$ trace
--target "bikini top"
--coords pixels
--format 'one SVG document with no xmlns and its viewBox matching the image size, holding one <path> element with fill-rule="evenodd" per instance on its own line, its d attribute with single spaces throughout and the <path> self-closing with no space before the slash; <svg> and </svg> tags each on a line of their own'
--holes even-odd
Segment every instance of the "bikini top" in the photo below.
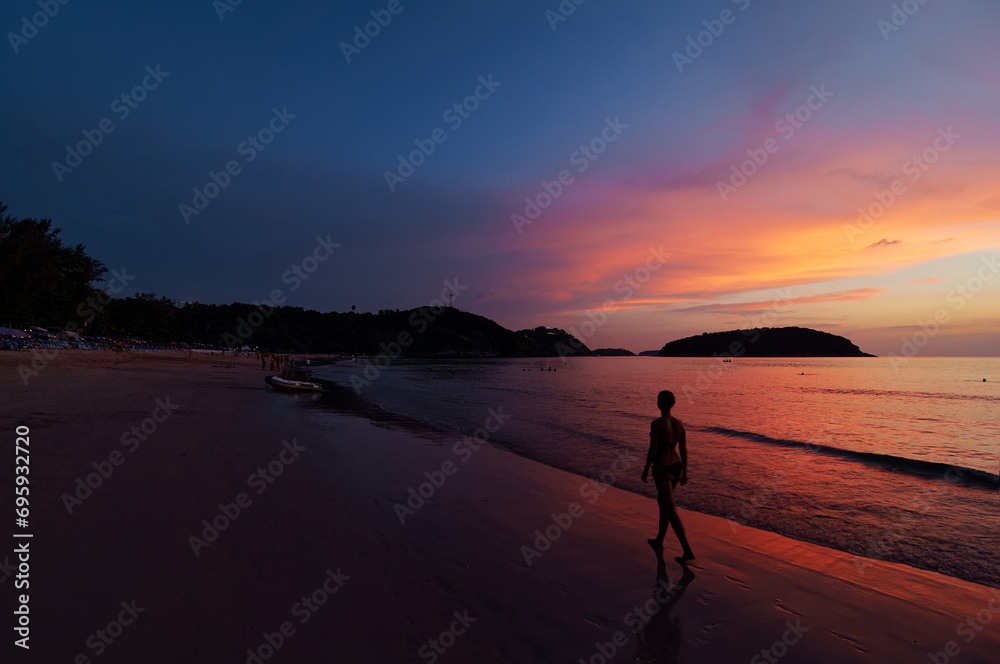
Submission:
<svg viewBox="0 0 1000 664">
<path fill-rule="evenodd" d="M 682 422 L 670 415 L 666 422 L 666 441 L 655 438 L 658 431 L 657 423 L 663 422 L 663 418 L 659 418 L 651 423 L 650 437 L 652 441 L 658 443 L 656 453 L 653 464 L 655 466 L 665 466 L 681 462 L 680 458 L 676 451 L 677 444 L 680 438 L 678 426 L 682 426 Z"/>
</svg>

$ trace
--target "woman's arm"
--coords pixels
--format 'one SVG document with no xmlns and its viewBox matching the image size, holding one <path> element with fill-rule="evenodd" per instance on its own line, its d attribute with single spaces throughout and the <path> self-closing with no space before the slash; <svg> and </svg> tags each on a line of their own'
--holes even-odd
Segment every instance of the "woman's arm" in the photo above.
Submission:
<svg viewBox="0 0 1000 664">
<path fill-rule="evenodd" d="M 681 484 L 685 484 L 687 480 L 687 471 L 688 459 L 686 443 L 686 431 L 683 425 L 680 421 L 677 421 L 679 432 L 679 438 L 678 442 L 679 452 L 681 458 L 682 468 L 681 476 L 680 480 Z"/>
<path fill-rule="evenodd" d="M 658 442 L 656 432 L 656 420 L 651 424 L 650 433 L 650 445 L 641 479 L 644 483 L 648 481 L 648 472 L 656 456 L 657 442 Z"/>
</svg>

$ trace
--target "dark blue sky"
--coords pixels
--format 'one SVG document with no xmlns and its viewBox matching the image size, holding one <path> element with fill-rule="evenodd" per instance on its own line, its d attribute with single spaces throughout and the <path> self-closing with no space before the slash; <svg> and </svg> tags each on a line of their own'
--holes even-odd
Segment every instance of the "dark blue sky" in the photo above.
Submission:
<svg viewBox="0 0 1000 664">
<path fill-rule="evenodd" d="M 15 216 L 51 217 L 69 242 L 84 242 L 92 256 L 135 275 L 135 290 L 212 303 L 260 300 L 282 287 L 290 304 L 323 310 L 410 308 L 435 299 L 447 278 L 469 285 L 454 304 L 514 328 L 540 324 L 571 325 L 606 300 L 618 279 L 643 263 L 650 246 L 666 245 L 675 258 L 589 344 L 654 346 L 684 333 L 732 326 L 736 319 L 674 319 L 671 310 L 736 300 L 767 300 L 768 288 L 797 287 L 799 297 L 884 285 L 847 282 L 885 273 L 870 267 L 767 275 L 733 254 L 728 278 L 682 230 L 690 224 L 730 241 L 735 234 L 721 219 L 779 218 L 774 228 L 789 228 L 788 210 L 839 229 L 913 148 L 925 145 L 939 125 L 965 120 L 964 130 L 979 132 L 971 144 L 993 144 L 997 102 L 995 43 L 998 9 L 988 2 L 928 3 L 896 31 L 883 34 L 877 22 L 891 17 L 892 2 L 801 3 L 789 1 L 585 2 L 554 30 L 547 16 L 560 2 L 428 2 L 400 0 L 401 11 L 348 64 L 341 48 L 389 2 L 243 2 L 221 18 L 210 0 L 183 3 L 69 2 L 25 41 L 13 37 L 40 9 L 37 1 L 11 0 L 0 11 L 5 40 L 3 128 L 0 150 L 0 197 Z M 769 181 L 789 172 L 841 172 L 849 160 L 829 146 L 871 148 L 872 136 L 891 137 L 881 159 L 851 175 L 859 191 L 834 220 L 830 200 L 804 207 L 781 199 L 762 179 L 734 207 L 721 207 L 715 184 L 820 83 L 836 94 L 767 174 Z M 911 253 L 888 261 L 900 271 L 931 260 L 996 246 L 996 215 L 979 209 L 954 223 L 993 225 L 949 254 Z M 538 221 L 517 234 L 510 218 L 564 169 L 574 170 L 574 184 Z M 384 175 L 440 127 L 447 139 L 392 192 Z M 342 246 L 293 292 L 281 276 L 328 236 Z M 179 209 L 233 159 L 240 173 L 188 224 Z M 570 157 L 616 119 L 626 128 L 584 172 L 576 172 Z M 52 169 L 106 117 L 114 127 L 71 173 Z M 243 142 L 269 125 L 276 109 L 295 116 L 251 162 Z M 456 128 L 443 113 L 475 92 L 481 78 L 499 83 Z M 680 72 L 675 58 L 709 21 L 720 33 Z M 120 97 L 150 78 L 146 67 L 168 73 L 125 117 Z M 809 321 L 806 310 L 794 323 L 841 328 L 849 312 Z M 867 321 L 864 330 L 910 325 L 918 310 L 891 321 Z M 869 238 L 873 244 L 890 231 L 887 225 Z M 784 250 L 771 263 L 789 260 Z"/>
<path fill-rule="evenodd" d="M 346 250 L 319 275 L 327 287 L 296 293 L 301 304 L 329 308 L 415 305 L 426 299 L 424 289 L 468 265 L 447 246 L 483 211 L 492 192 L 552 170 L 538 155 L 562 155 L 562 138 L 588 132 L 624 96 L 640 93 L 619 46 L 608 40 L 594 43 L 592 29 L 609 18 L 598 2 L 553 33 L 537 2 L 401 4 L 403 11 L 348 65 L 339 47 L 385 3 L 262 2 L 247 0 L 219 20 L 210 1 L 151 6 L 125 2 L 69 3 L 16 54 L 7 52 L 6 89 L 17 92 L 4 107 L 3 194 L 13 214 L 54 217 L 69 241 L 84 241 L 97 258 L 135 271 L 139 288 L 177 297 L 220 302 L 257 297 L 286 267 L 308 253 L 316 235 L 332 233 Z M 474 91 L 478 77 L 491 75 L 503 85 L 394 196 L 387 190 L 382 173 L 442 123 L 442 112 Z M 236 146 L 268 123 L 274 107 L 287 109 L 296 119 L 187 227 L 177 208 L 231 159 L 240 159 Z M 106 116 L 114 120 L 115 130 L 60 183 L 50 166 Z M 111 111 L 111 102 L 141 82 L 149 65 L 170 74 L 124 121 Z M 6 3 L 0 24 L 8 28 L 37 7 L 32 3 Z"/>
</svg>

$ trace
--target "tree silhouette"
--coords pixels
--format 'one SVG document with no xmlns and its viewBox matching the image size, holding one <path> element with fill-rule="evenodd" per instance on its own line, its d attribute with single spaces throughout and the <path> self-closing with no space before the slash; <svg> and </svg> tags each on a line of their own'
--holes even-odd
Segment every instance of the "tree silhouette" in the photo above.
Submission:
<svg viewBox="0 0 1000 664">
<path fill-rule="evenodd" d="M 88 256 L 82 243 L 72 247 L 65 246 L 59 238 L 60 229 L 52 229 L 52 220 L 18 219 L 4 214 L 8 207 L 0 203 L 0 321 L 16 325 L 61 326 L 78 318 L 76 309 L 96 293 L 93 285 L 107 270 L 103 263 Z"/>
</svg>

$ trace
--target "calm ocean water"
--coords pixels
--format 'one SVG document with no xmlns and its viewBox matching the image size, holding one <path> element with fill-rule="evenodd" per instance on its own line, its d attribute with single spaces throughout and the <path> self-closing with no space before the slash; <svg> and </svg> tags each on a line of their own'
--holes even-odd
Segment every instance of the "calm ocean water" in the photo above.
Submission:
<svg viewBox="0 0 1000 664">
<path fill-rule="evenodd" d="M 622 451 L 635 456 L 634 468 L 613 481 L 619 488 L 654 497 L 655 489 L 639 480 L 658 390 L 671 389 L 678 398 L 673 414 L 686 424 L 689 443 L 689 481 L 675 496 L 683 507 L 732 519 L 734 542 L 744 524 L 874 558 L 890 560 L 1000 587 L 1000 358 L 919 358 L 895 368 L 884 358 L 816 359 L 738 359 L 726 364 L 714 359 L 632 357 L 458 361 L 396 361 L 361 391 L 361 397 L 388 411 L 433 426 L 467 434 L 484 425 L 489 409 L 500 409 L 510 417 L 490 439 L 526 457 L 598 480 Z M 363 377 L 364 363 L 318 367 L 313 375 L 349 386 L 351 375 Z"/>
</svg>

